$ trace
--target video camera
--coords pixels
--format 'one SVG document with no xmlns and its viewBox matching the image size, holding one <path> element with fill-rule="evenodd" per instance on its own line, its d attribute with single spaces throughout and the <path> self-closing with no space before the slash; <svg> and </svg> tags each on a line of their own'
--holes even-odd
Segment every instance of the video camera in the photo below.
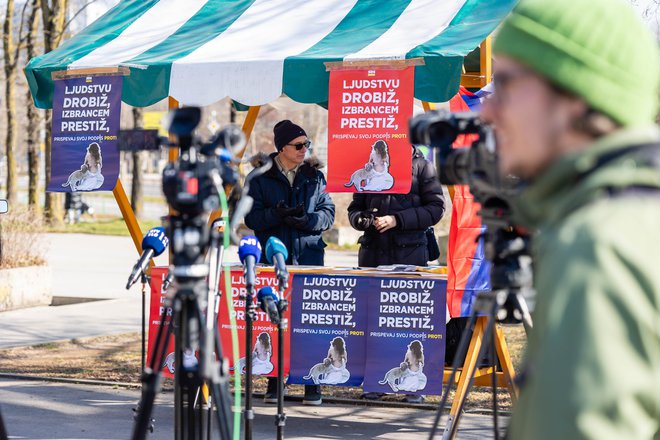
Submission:
<svg viewBox="0 0 660 440">
<path fill-rule="evenodd" d="M 426 145 L 434 148 L 440 182 L 447 185 L 468 185 L 471 193 L 482 208 L 478 213 L 487 229 L 481 236 L 484 240 L 484 252 L 486 259 L 492 263 L 490 278 L 492 291 L 504 290 L 510 293 L 524 292 L 528 302 L 533 302 L 529 292 L 532 284 L 531 258 L 529 254 L 529 235 L 516 228 L 513 222 L 512 200 L 519 192 L 522 186 L 520 180 L 513 176 L 502 176 L 499 169 L 496 141 L 492 127 L 482 121 L 476 112 L 450 113 L 446 111 L 433 111 L 414 117 L 410 123 L 410 140 L 412 144 Z M 511 295 L 505 295 L 506 302 L 498 313 L 498 321 L 510 323 L 520 322 L 521 317 L 517 310 L 520 299 L 513 299 Z M 460 135 L 474 136 L 475 139 L 468 148 L 453 148 L 453 144 Z"/>
<path fill-rule="evenodd" d="M 440 182 L 446 185 L 454 185 L 459 184 L 468 185 L 476 201 L 481 204 L 480 215 L 487 226 L 503 228 L 511 226 L 511 199 L 519 190 L 520 180 L 512 176 L 502 176 L 499 171 L 495 137 L 492 128 L 481 120 L 477 112 L 451 113 L 442 110 L 429 112 L 415 117 L 410 121 L 410 139 L 412 144 L 427 145 L 435 149 L 436 161 L 438 165 Z M 476 137 L 469 148 L 453 148 L 452 145 L 460 135 L 471 135 Z"/>
<path fill-rule="evenodd" d="M 238 174 L 232 163 L 233 153 L 244 146 L 245 138 L 239 127 L 230 125 L 221 130 L 206 143 L 192 135 L 201 120 L 201 109 L 197 107 L 185 107 L 173 111 L 168 114 L 166 122 L 170 132 L 177 136 L 177 145 L 182 152 L 178 161 L 168 164 L 163 172 L 163 191 L 169 205 L 183 216 L 194 217 L 219 209 L 219 191 L 223 188 L 234 185 L 238 180 Z"/>
</svg>

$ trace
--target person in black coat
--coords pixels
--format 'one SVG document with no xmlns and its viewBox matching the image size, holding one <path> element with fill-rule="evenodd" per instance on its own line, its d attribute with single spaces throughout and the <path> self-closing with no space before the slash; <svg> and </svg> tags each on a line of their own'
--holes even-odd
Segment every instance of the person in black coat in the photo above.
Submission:
<svg viewBox="0 0 660 440">
<path fill-rule="evenodd" d="M 269 237 L 277 237 L 283 242 L 289 252 L 287 264 L 296 265 L 323 265 L 325 243 L 322 238 L 322 232 L 331 228 L 334 221 L 335 207 L 329 195 L 325 192 L 326 182 L 318 161 L 314 158 L 305 159 L 310 143 L 303 129 L 289 120 L 277 122 L 274 128 L 274 142 L 278 152 L 270 155 L 274 162 L 270 170 L 252 180 L 248 194 L 254 199 L 253 207 L 245 219 L 246 225 L 254 231 L 263 249 Z M 317 405 L 321 403 L 320 386 L 307 385 L 303 404 Z M 276 379 L 269 378 L 265 401 L 269 403 L 276 403 Z"/>
<path fill-rule="evenodd" d="M 348 209 L 349 220 L 353 228 L 365 232 L 358 241 L 360 245 L 358 264 L 363 267 L 375 267 L 381 265 L 404 264 L 426 266 L 429 260 L 426 233 L 426 229 L 438 223 L 444 214 L 445 204 L 441 186 L 437 178 L 434 166 L 429 162 L 417 148 L 413 146 L 412 175 L 412 183 L 410 193 L 403 194 L 355 193 Z"/>
</svg>

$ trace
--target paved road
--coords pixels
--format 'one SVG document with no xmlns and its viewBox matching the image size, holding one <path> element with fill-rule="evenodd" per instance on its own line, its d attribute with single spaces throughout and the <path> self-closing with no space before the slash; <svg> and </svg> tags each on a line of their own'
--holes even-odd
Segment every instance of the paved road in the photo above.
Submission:
<svg viewBox="0 0 660 440">
<path fill-rule="evenodd" d="M 133 409 L 139 399 L 139 391 L 119 388 L 34 381 L 0 379 L 0 399 L 3 417 L 11 439 L 129 439 L 133 422 Z M 325 403 L 319 407 L 307 407 L 294 402 L 286 401 L 284 406 L 288 421 L 284 431 L 286 439 L 353 439 L 408 440 L 427 439 L 435 413 L 431 411 L 406 408 L 380 407 Z M 148 440 L 173 439 L 172 393 L 162 393 L 157 398 L 154 416 L 156 420 L 154 433 L 149 435 Z M 480 440 L 493 438 L 491 418 L 483 415 L 467 415 L 463 420 L 458 437 L 463 440 Z M 265 406 L 256 398 L 253 440 L 271 440 L 275 438 L 274 416 L 276 412 L 276 406 Z"/>
<path fill-rule="evenodd" d="M 67 234 L 49 234 L 47 259 L 53 270 L 53 293 L 57 296 L 99 299 L 97 301 L 54 307 L 40 307 L 0 313 L 0 348 L 19 346 L 100 335 L 140 331 L 141 313 L 141 298 L 139 285 L 127 292 L 124 288 L 129 271 L 138 257 L 130 238 Z M 94 386 L 0 378 L 0 406 L 11 439 L 129 439 L 133 421 L 132 409 L 139 399 L 139 391 L 106 386 Z M 285 437 L 291 439 L 374 439 L 411 440 L 426 439 L 435 413 L 430 410 L 326 403 L 320 407 L 305 407 L 296 402 L 286 401 L 288 419 Z M 149 439 L 172 439 L 172 393 L 159 394 L 155 411 L 156 429 Z M 254 439 L 275 439 L 274 419 L 275 408 L 256 401 Z M 464 420 L 459 439 L 492 439 L 491 418 L 480 415 L 470 415 Z M 328 252 L 326 259 L 328 265 L 346 267 L 357 265 L 356 252 Z M 235 249 L 228 254 L 230 261 L 237 261 Z M 166 259 L 159 258 L 158 265 L 166 265 Z"/>
<path fill-rule="evenodd" d="M 139 332 L 141 328 L 141 287 L 139 283 L 126 292 L 125 285 L 132 267 L 138 259 L 138 255 L 130 238 L 81 234 L 46 234 L 47 260 L 53 272 L 53 296 L 106 300 L 57 307 L 45 306 L 0 313 L 0 348 L 4 348 L 109 334 Z M 329 266 L 355 266 L 357 262 L 357 252 L 328 251 L 326 261 Z M 232 247 L 227 253 L 226 261 L 238 262 L 236 247 Z M 156 264 L 160 266 L 168 265 L 165 253 L 156 259 Z"/>
</svg>

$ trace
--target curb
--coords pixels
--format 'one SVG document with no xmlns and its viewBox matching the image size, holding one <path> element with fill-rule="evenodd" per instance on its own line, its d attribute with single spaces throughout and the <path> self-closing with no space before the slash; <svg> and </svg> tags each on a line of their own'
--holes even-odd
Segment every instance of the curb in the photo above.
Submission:
<svg viewBox="0 0 660 440">
<path fill-rule="evenodd" d="M 55 377 L 27 375 L 8 373 L 0 373 L 0 378 L 14 380 L 42 381 L 48 382 L 76 384 L 100 386 L 117 387 L 131 389 L 137 389 L 141 388 L 141 384 L 121 382 L 104 381 L 88 379 L 78 379 Z M 435 411 L 438 406 L 426 403 L 418 404 L 413 404 L 402 402 L 373 401 L 364 399 L 357 399 L 330 397 L 323 396 L 323 403 L 340 404 L 350 404 L 356 406 L 391 407 L 398 408 L 405 408 L 429 410 Z M 302 402 L 303 396 L 294 396 L 286 395 L 283 400 L 293 402 Z M 252 397 L 260 399 L 264 398 L 264 393 L 254 393 Z M 160 391 L 170 393 L 174 390 L 168 389 Z"/>
<path fill-rule="evenodd" d="M 21 380 L 76 384 L 137 389 L 141 388 L 141 384 L 121 382 L 116 382 L 85 379 L 75 379 L 55 377 L 26 375 L 7 373 L 0 373 L 0 378 L 15 380 Z M 433 411 L 437 411 L 438 405 L 429 403 L 414 404 L 405 402 L 393 402 L 373 400 L 332 397 L 323 397 L 323 403 L 375 407 L 403 408 Z M 477 408 L 463 411 L 467 414 L 491 414 L 494 412 L 489 408 Z M 286 395 L 284 401 L 302 403 L 303 397 Z M 498 410 L 498 416 L 511 416 L 511 411 Z M 264 393 L 254 393 L 252 397 L 260 399 L 264 398 Z M 172 393 L 172 389 L 160 390 L 164 393 Z M 448 407 L 442 414 L 446 414 L 450 411 Z"/>
</svg>

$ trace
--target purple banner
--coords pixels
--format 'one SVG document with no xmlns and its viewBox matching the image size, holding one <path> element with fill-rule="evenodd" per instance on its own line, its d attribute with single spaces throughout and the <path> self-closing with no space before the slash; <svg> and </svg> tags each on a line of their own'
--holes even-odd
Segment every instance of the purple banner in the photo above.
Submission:
<svg viewBox="0 0 660 440">
<path fill-rule="evenodd" d="M 365 278 L 355 277 L 312 275 L 297 275 L 293 278 L 291 300 L 291 356 L 289 383 L 352 386 L 358 386 L 363 383 L 366 348 L 365 343 L 368 290 L 369 280 Z"/>
<path fill-rule="evenodd" d="M 47 190 L 53 192 L 94 191 L 109 191 L 114 189 L 119 175 L 119 153 L 117 140 L 119 132 L 123 76 L 88 76 L 55 81 L 53 104 L 53 118 L 51 168 L 51 179 Z"/>
<path fill-rule="evenodd" d="M 364 385 L 365 392 L 441 395 L 443 382 L 445 343 L 446 281 L 422 277 L 414 279 L 408 278 L 380 278 L 372 279 L 368 316 L 367 360 Z"/>
</svg>

